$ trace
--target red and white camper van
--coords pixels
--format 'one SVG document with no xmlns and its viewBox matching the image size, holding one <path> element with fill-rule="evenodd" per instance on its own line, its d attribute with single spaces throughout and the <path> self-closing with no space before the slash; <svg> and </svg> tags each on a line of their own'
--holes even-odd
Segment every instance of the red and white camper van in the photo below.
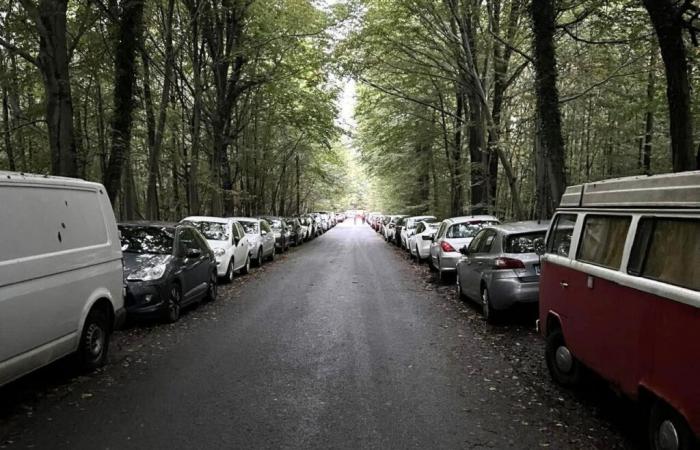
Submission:
<svg viewBox="0 0 700 450">
<path fill-rule="evenodd" d="M 615 389 L 649 406 L 649 438 L 652 449 L 685 449 L 696 448 L 700 431 L 700 171 L 676 174 L 623 178 L 569 187 L 565 193 L 548 232 L 541 268 L 539 329 L 546 338 L 546 359 L 552 377 L 562 385 L 576 385 L 587 367 L 609 381 Z"/>
</svg>

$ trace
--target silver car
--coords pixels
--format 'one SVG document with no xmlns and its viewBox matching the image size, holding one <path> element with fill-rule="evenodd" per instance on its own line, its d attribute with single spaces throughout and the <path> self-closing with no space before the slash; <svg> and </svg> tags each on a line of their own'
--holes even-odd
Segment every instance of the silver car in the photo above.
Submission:
<svg viewBox="0 0 700 450">
<path fill-rule="evenodd" d="M 262 219 L 242 217 L 231 218 L 238 222 L 243 228 L 248 240 L 249 252 L 251 261 L 256 267 L 260 267 L 263 263 L 264 259 L 274 260 L 276 252 L 275 247 L 275 237 L 269 224 L 266 220 Z"/>
<path fill-rule="evenodd" d="M 468 216 L 451 218 L 443 221 L 434 237 L 430 246 L 430 254 L 429 263 L 438 273 L 438 279 L 442 282 L 446 277 L 446 275 L 455 273 L 457 264 L 462 256 L 459 249 L 469 244 L 476 235 L 483 227 L 498 224 L 500 223 L 496 217 L 485 215 L 478 216 Z"/>
<path fill-rule="evenodd" d="M 459 249 L 464 254 L 457 266 L 457 291 L 459 296 L 476 300 L 481 304 L 484 317 L 489 321 L 494 321 L 499 313 L 518 303 L 538 302 L 539 290 L 540 261 L 539 254 L 544 247 L 545 236 L 549 225 L 549 221 L 528 221 L 511 223 L 486 227 L 479 232 L 468 247 Z"/>
<path fill-rule="evenodd" d="M 409 238 L 415 234 L 418 223 L 423 221 L 428 222 L 434 222 L 438 219 L 434 216 L 426 215 L 424 216 L 415 216 L 406 218 L 405 223 L 401 230 L 400 242 L 401 244 L 400 246 L 410 252 L 409 242 Z"/>
</svg>

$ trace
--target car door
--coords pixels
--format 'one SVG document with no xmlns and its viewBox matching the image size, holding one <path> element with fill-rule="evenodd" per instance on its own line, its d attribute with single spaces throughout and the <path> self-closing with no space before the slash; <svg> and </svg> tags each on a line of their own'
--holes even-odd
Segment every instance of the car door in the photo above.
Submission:
<svg viewBox="0 0 700 450">
<path fill-rule="evenodd" d="M 189 301 L 201 294 L 206 288 L 206 284 L 208 280 L 207 265 L 204 261 L 206 254 L 202 249 L 197 241 L 193 230 L 189 228 L 182 228 L 179 233 L 179 245 L 183 260 L 182 275 L 183 295 L 184 301 Z M 199 250 L 199 256 L 191 255 L 191 250 Z M 204 280 L 202 274 L 205 274 Z"/>
<path fill-rule="evenodd" d="M 490 271 L 493 267 L 493 258 L 490 252 L 493 247 L 497 236 L 497 231 L 490 229 L 480 230 L 477 236 L 481 238 L 473 248 L 473 252 L 470 251 L 467 257 L 467 262 L 469 269 L 469 277 L 467 281 L 469 284 L 469 292 L 477 298 L 481 295 L 481 281 L 485 271 Z"/>
<path fill-rule="evenodd" d="M 271 254 L 274 250 L 275 242 L 275 238 L 271 228 L 267 222 L 261 219 L 260 224 L 260 231 L 262 236 L 263 246 L 263 254 L 267 255 Z"/>
<path fill-rule="evenodd" d="M 234 249 L 234 269 L 238 270 L 245 265 L 248 255 L 248 242 L 242 227 L 235 221 L 232 225 L 232 233 Z"/>
<path fill-rule="evenodd" d="M 476 278 L 476 267 L 474 259 L 474 255 L 478 254 L 478 249 L 483 239 L 486 230 L 482 230 L 474 238 L 467 248 L 467 255 L 460 261 L 460 265 L 458 273 L 460 285 L 463 293 L 470 297 L 475 298 L 475 291 L 478 296 L 478 288 L 474 286 Z"/>
</svg>

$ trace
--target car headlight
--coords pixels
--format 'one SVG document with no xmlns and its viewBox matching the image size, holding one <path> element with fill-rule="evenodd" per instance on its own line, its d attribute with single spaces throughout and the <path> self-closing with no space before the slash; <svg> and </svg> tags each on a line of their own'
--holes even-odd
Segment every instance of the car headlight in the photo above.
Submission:
<svg viewBox="0 0 700 450">
<path fill-rule="evenodd" d="M 225 250 L 222 248 L 217 248 L 213 250 L 215 251 L 214 252 L 215 256 L 223 256 L 225 254 Z"/>
<path fill-rule="evenodd" d="M 160 279 L 164 274 L 167 266 L 164 264 L 158 264 L 160 265 L 151 266 L 143 268 L 131 273 L 127 278 L 128 281 L 150 281 Z"/>
</svg>

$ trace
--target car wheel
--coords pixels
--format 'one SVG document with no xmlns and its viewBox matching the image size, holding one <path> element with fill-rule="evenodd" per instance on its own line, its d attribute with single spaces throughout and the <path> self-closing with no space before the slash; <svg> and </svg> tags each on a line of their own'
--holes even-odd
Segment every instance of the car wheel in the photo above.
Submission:
<svg viewBox="0 0 700 450">
<path fill-rule="evenodd" d="M 216 272 L 212 272 L 209 282 L 205 299 L 210 302 L 215 301 L 217 297 L 218 292 L 218 288 Z"/>
<path fill-rule="evenodd" d="M 417 263 L 417 264 L 421 264 L 421 258 L 420 254 L 418 250 L 418 246 L 416 244 L 415 251 L 415 259 Z"/>
<path fill-rule="evenodd" d="M 173 323 L 178 321 L 180 316 L 181 302 L 181 288 L 177 283 L 173 283 L 170 288 L 167 301 L 166 300 L 165 321 L 168 323 Z"/>
<path fill-rule="evenodd" d="M 457 274 L 456 281 L 456 289 L 457 299 L 460 300 L 464 300 L 465 298 L 465 296 L 462 290 L 461 285 L 459 278 L 459 274 Z"/>
<path fill-rule="evenodd" d="M 79 349 L 77 355 L 81 370 L 92 371 L 104 365 L 106 360 L 111 330 L 108 314 L 103 309 L 95 308 L 90 311 L 84 323 Z"/>
<path fill-rule="evenodd" d="M 697 444 L 694 440 L 691 431 L 683 417 L 666 404 L 660 401 L 656 400 L 650 409 L 649 424 L 649 446 L 650 450 L 686 450 L 697 449 Z"/>
<path fill-rule="evenodd" d="M 481 295 L 482 313 L 486 321 L 490 323 L 496 323 L 498 314 L 497 311 L 493 309 L 488 289 L 484 286 L 482 289 Z"/>
<path fill-rule="evenodd" d="M 276 254 L 276 247 L 273 246 L 272 252 L 269 258 L 269 261 L 273 262 L 275 260 Z"/>
<path fill-rule="evenodd" d="M 251 259 L 250 254 L 248 254 L 246 259 L 246 263 L 245 264 L 241 270 L 241 274 L 246 274 L 250 273 L 251 261 Z"/>
<path fill-rule="evenodd" d="M 261 267 L 263 263 L 263 252 L 261 247 L 258 252 L 258 255 L 256 261 L 256 267 Z"/>
<path fill-rule="evenodd" d="M 232 283 L 234 279 L 235 276 L 234 271 L 234 261 L 233 256 L 230 260 L 227 271 L 225 275 L 225 279 L 227 283 Z"/>
<path fill-rule="evenodd" d="M 578 386 L 583 382 L 584 374 L 584 368 L 566 345 L 562 331 L 557 328 L 547 335 L 545 347 L 545 358 L 550 374 L 554 381 L 563 386 L 568 387 L 574 387 Z"/>
</svg>

